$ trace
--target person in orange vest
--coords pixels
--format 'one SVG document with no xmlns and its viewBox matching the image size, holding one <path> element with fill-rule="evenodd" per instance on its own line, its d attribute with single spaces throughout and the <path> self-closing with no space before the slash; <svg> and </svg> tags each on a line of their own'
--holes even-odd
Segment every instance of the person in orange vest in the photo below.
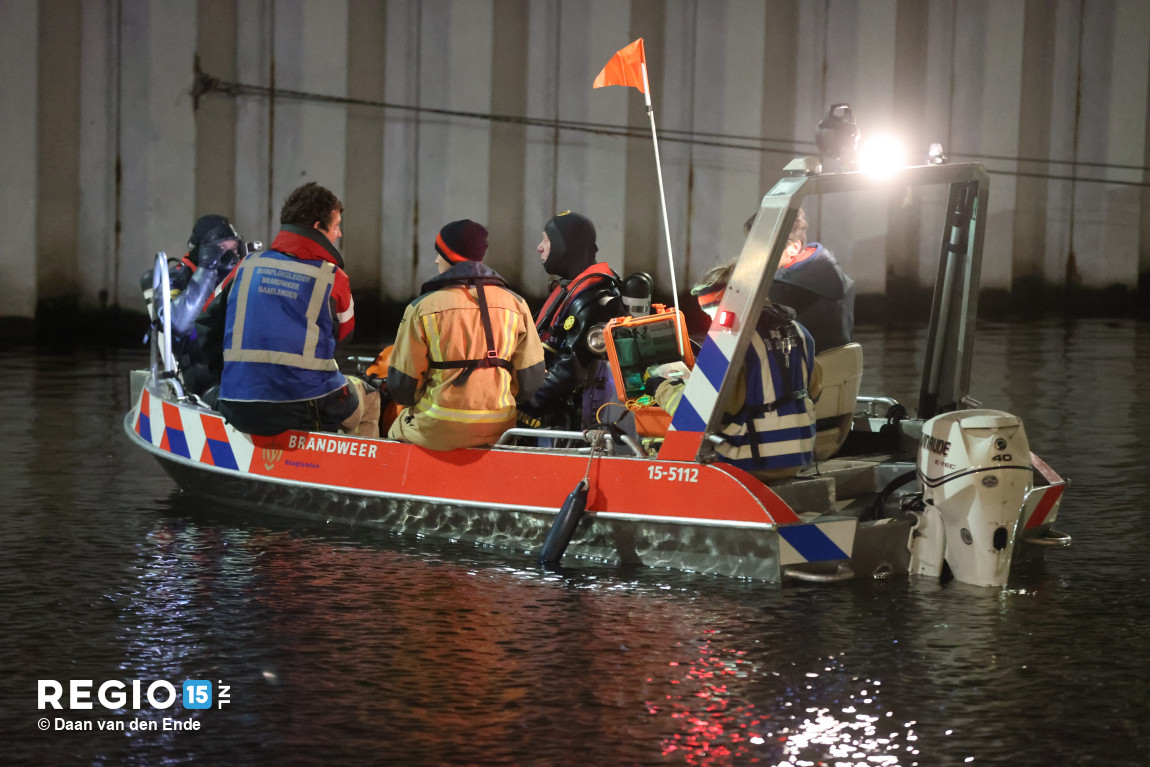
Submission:
<svg viewBox="0 0 1150 767">
<path fill-rule="evenodd" d="M 421 295 L 406 308 L 389 360 L 386 391 L 403 408 L 388 429 L 388 438 L 411 442 L 435 451 L 492 444 L 516 422 L 517 401 L 530 397 L 544 377 L 543 350 L 526 302 L 509 289 L 502 276 L 482 263 L 488 244 L 488 232 L 482 225 L 466 219 L 452 222 L 441 228 L 435 242 L 438 275 L 422 285 Z"/>
</svg>

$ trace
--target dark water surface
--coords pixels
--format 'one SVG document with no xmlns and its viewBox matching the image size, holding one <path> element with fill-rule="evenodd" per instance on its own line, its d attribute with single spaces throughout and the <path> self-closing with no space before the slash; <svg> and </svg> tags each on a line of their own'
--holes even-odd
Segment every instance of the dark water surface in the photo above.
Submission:
<svg viewBox="0 0 1150 767">
<path fill-rule="evenodd" d="M 0 353 L 0 671 L 0 764 L 439 764 L 1150 765 L 1150 467 L 1150 324 L 1082 320 L 1071 324 L 985 325 L 978 339 L 973 397 L 1023 417 L 1034 450 L 1071 481 L 1058 524 L 1075 542 L 998 590 L 906 577 L 832 585 L 775 585 L 579 562 L 559 574 L 536 571 L 528 554 L 243 515 L 183 497 L 151 457 L 131 446 L 121 430 L 129 369 L 145 362 L 144 353 Z M 913 406 L 923 332 L 864 330 L 865 394 L 889 393 Z M 207 710 L 143 706 L 109 711 L 97 701 L 95 688 L 107 680 L 167 681 L 178 688 L 186 678 L 230 686 L 230 703 Z M 90 680 L 93 710 L 38 710 L 37 680 L 61 680 Z M 57 720 L 122 726 L 124 732 L 55 730 Z M 166 719 L 200 724 L 199 731 L 138 730 Z"/>
</svg>

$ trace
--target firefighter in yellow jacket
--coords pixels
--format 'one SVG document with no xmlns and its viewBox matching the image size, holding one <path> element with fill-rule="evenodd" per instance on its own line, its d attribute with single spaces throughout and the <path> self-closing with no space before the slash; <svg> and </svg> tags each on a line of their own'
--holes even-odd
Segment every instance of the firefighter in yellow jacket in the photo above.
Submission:
<svg viewBox="0 0 1150 767">
<path fill-rule="evenodd" d="M 396 336 L 387 377 L 387 387 L 393 399 L 403 407 L 388 432 L 388 438 L 408 441 L 437 451 L 494 443 L 508 428 L 515 426 L 517 403 L 531 396 L 544 378 L 543 349 L 526 301 L 511 291 L 499 274 L 482 263 L 487 247 L 487 229 L 471 220 L 459 220 L 442 227 L 436 239 L 438 276 L 423 284 L 420 296 L 407 307 Z"/>
</svg>

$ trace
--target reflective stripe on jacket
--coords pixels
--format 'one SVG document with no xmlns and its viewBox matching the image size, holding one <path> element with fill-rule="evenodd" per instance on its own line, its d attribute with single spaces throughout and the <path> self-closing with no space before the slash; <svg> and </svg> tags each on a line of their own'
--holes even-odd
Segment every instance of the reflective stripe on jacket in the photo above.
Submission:
<svg viewBox="0 0 1150 767">
<path fill-rule="evenodd" d="M 543 377 L 543 350 L 524 299 L 507 289 L 500 275 L 480 263 L 465 262 L 455 265 L 423 287 L 432 289 L 408 306 L 399 326 L 388 372 L 388 387 L 398 403 L 407 406 L 394 421 L 388 436 L 440 451 L 492 443 L 515 423 L 517 398 L 530 395 Z M 490 319 L 495 357 L 511 362 L 508 367 L 435 367 L 432 363 L 488 358 L 487 342 L 474 281 L 482 282 Z"/>
<path fill-rule="evenodd" d="M 347 384 L 334 359 L 336 325 L 329 301 L 340 269 L 331 261 L 320 259 L 305 259 L 273 250 L 249 256 L 241 265 L 228 300 L 220 397 L 227 400 L 278 402 L 298 401 L 323 397 Z"/>
<path fill-rule="evenodd" d="M 807 330 L 795 321 L 769 330 L 761 319 L 756 333 L 752 335 L 744 362 L 745 398 L 742 406 L 721 431 L 726 440 L 715 449 L 724 460 L 747 471 L 799 468 L 813 462 L 815 431 L 814 407 L 808 392 L 814 366 L 814 343 Z"/>
</svg>

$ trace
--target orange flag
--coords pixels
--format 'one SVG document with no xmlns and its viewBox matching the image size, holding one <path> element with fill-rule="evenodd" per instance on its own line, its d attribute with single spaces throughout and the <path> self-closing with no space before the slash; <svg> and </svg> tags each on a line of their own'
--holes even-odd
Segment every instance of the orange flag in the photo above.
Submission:
<svg viewBox="0 0 1150 767">
<path fill-rule="evenodd" d="M 631 44 L 620 50 L 612 57 L 596 78 L 593 84 L 593 88 L 597 88 L 616 85 L 634 87 L 645 93 L 642 65 L 646 63 L 643 39 L 639 38 Z"/>
</svg>

